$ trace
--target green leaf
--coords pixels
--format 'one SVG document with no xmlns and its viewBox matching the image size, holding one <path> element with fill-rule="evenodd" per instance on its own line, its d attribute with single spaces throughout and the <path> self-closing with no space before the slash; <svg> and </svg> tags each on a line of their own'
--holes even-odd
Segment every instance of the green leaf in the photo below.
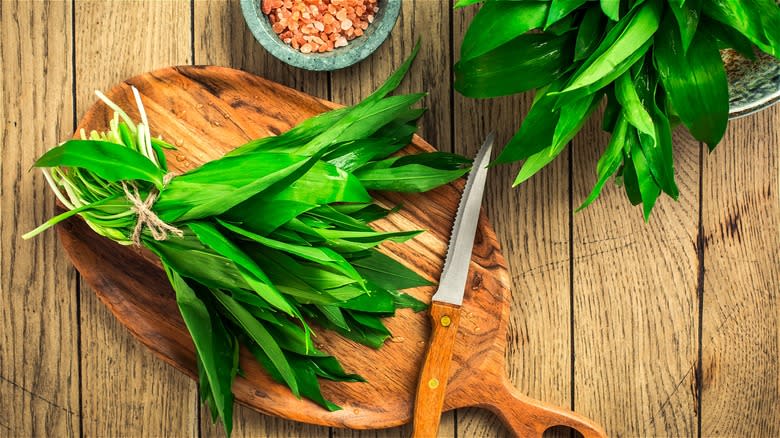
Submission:
<svg viewBox="0 0 780 438">
<path fill-rule="evenodd" d="M 636 174 L 638 186 L 642 201 L 645 221 L 648 221 L 653 207 L 660 193 L 660 189 L 654 180 L 651 173 L 646 159 L 640 147 L 636 134 L 629 131 L 628 140 L 631 146 L 631 158 Z"/>
<path fill-rule="evenodd" d="M 314 155 L 327 150 L 335 144 L 367 137 L 375 133 L 383 126 L 389 123 L 401 115 L 409 112 L 409 107 L 425 97 L 424 92 L 415 94 L 394 96 L 384 98 L 375 102 L 368 98 L 356 106 L 344 117 L 327 130 L 295 150 L 295 154 L 308 155 Z"/>
<path fill-rule="evenodd" d="M 578 207 L 576 211 L 580 211 L 588 206 L 597 199 L 605 183 L 618 169 L 623 157 L 623 146 L 626 141 L 626 136 L 628 124 L 624 116 L 619 116 L 615 124 L 615 128 L 607 147 L 605 151 L 600 158 L 597 165 L 597 171 L 598 179 L 591 192 L 584 202 Z"/>
<path fill-rule="evenodd" d="M 648 0 L 638 6 L 635 13 L 626 22 L 625 26 L 619 25 L 615 27 L 609 32 L 593 55 L 574 74 L 564 90 L 559 93 L 562 95 L 578 90 L 580 94 L 588 94 L 611 82 L 628 69 L 643 56 L 652 43 L 652 38 L 659 26 L 661 15 L 661 9 L 659 0 Z"/>
<path fill-rule="evenodd" d="M 246 270 L 257 280 L 264 283 L 265 287 L 260 287 L 254 288 L 257 293 L 272 306 L 292 316 L 299 316 L 297 312 L 276 289 L 271 281 L 257 264 L 237 246 L 223 235 L 211 224 L 203 222 L 190 221 L 187 225 L 195 234 L 202 243 Z M 250 279 L 248 283 L 253 286 L 255 284 Z"/>
<path fill-rule="evenodd" d="M 317 305 L 317 307 L 320 311 L 327 319 L 331 323 L 337 327 L 341 329 L 349 331 L 350 330 L 349 326 L 344 317 L 339 307 L 335 305 Z"/>
<path fill-rule="evenodd" d="M 304 204 L 327 204 L 337 202 L 370 202 L 372 198 L 357 177 L 351 173 L 346 172 L 333 165 L 319 160 L 304 175 L 292 182 L 278 187 L 280 191 L 269 193 L 263 197 L 270 203 L 280 201 L 291 201 Z"/>
<path fill-rule="evenodd" d="M 574 61 L 579 61 L 588 57 L 596 49 L 604 31 L 603 15 L 599 9 L 590 7 L 586 10 L 578 28 L 574 53 Z"/>
<path fill-rule="evenodd" d="M 582 127 L 600 99 L 595 99 L 596 95 L 590 95 L 573 101 L 561 107 L 559 119 L 555 127 L 552 142 L 545 148 L 528 157 L 523 164 L 512 186 L 516 186 L 526 181 L 551 162 L 562 152 L 566 145 Z"/>
<path fill-rule="evenodd" d="M 361 169 L 355 172 L 356 176 L 367 190 L 377 190 L 399 192 L 425 192 L 453 181 L 468 173 L 470 169 L 466 168 L 454 170 L 442 170 L 416 164 L 382 169 Z"/>
<path fill-rule="evenodd" d="M 661 31 L 667 36 L 656 41 L 654 57 L 657 70 L 665 91 L 677 114 L 695 138 L 708 144 L 710 149 L 714 148 L 724 135 L 728 120 L 729 105 L 728 100 L 728 84 L 723 64 L 716 44 L 709 34 L 702 30 L 696 33 L 689 51 L 684 53 L 678 30 L 671 17 L 666 17 Z"/>
<path fill-rule="evenodd" d="M 144 239 L 144 244 L 162 260 L 164 264 L 168 265 L 180 275 L 184 277 L 193 279 L 206 286 L 220 288 L 237 288 L 252 289 L 235 263 L 231 260 L 215 252 L 204 245 L 193 235 L 189 229 L 185 229 L 185 238 L 170 239 L 163 241 L 157 241 L 153 239 Z"/>
<path fill-rule="evenodd" d="M 613 21 L 619 21 L 620 0 L 600 0 L 600 5 L 603 13 Z"/>
<path fill-rule="evenodd" d="M 283 251 L 295 256 L 308 260 L 336 268 L 342 273 L 358 281 L 362 281 L 362 279 L 352 266 L 342 256 L 328 248 L 312 247 L 299 245 L 289 244 L 252 233 L 230 223 L 217 219 L 218 223 L 229 230 L 235 233 L 257 242 L 272 249 Z"/>
<path fill-rule="evenodd" d="M 714 36 L 719 42 L 718 47 L 721 49 L 730 48 L 738 52 L 747 59 L 755 60 L 755 55 L 753 43 L 741 33 L 735 29 L 729 26 L 716 21 L 704 15 L 700 23 L 700 27 L 706 28 L 710 34 Z"/>
<path fill-rule="evenodd" d="M 356 270 L 365 278 L 370 282 L 383 289 L 389 290 L 402 289 L 424 286 L 429 286 L 433 284 L 416 273 L 416 272 L 377 250 L 367 251 L 366 256 L 351 261 Z"/>
<path fill-rule="evenodd" d="M 33 167 L 54 167 L 59 166 L 83 168 L 111 182 L 138 180 L 152 182 L 158 189 L 162 189 L 164 172 L 145 156 L 134 150 L 119 144 L 96 140 L 69 140 L 45 153 L 34 163 Z"/>
<path fill-rule="evenodd" d="M 246 310 L 243 306 L 228 295 L 217 289 L 212 289 L 212 294 L 223 307 L 235 320 L 238 325 L 243 328 L 247 335 L 263 350 L 280 374 L 287 385 L 296 396 L 299 396 L 299 389 L 295 375 L 290 365 L 281 349 L 274 338 L 263 325 Z"/>
<path fill-rule="evenodd" d="M 587 0 L 552 0 L 549 6 L 549 12 L 547 15 L 547 19 L 544 26 L 546 29 L 581 6 L 586 3 Z M 501 22 L 500 16 L 497 21 Z"/>
<path fill-rule="evenodd" d="M 503 96 L 526 91 L 546 85 L 563 74 L 571 67 L 573 32 L 559 36 L 554 36 L 543 34 L 528 34 L 522 35 L 480 56 L 467 60 L 458 62 L 455 66 L 455 89 L 464 96 L 479 98 Z"/>
<path fill-rule="evenodd" d="M 673 1 L 669 3 L 670 8 L 678 24 L 682 40 L 683 52 L 686 54 L 696 32 L 699 21 L 701 5 L 699 0 L 688 0 L 685 2 L 675 2 Z"/>
<path fill-rule="evenodd" d="M 624 163 L 622 169 L 623 182 L 626 194 L 632 205 L 637 205 L 642 203 L 642 196 L 639 188 L 639 184 L 637 174 L 630 153 L 625 151 L 625 148 L 623 152 L 624 156 Z M 628 139 L 623 145 L 629 145 Z"/>
<path fill-rule="evenodd" d="M 236 206 L 224 213 L 221 217 L 231 222 L 240 223 L 243 228 L 261 235 L 268 235 L 282 225 L 297 217 L 301 214 L 314 208 L 315 204 L 301 202 L 288 200 L 271 200 L 261 194 Z M 262 211 L 263 214 L 256 214 Z"/>
<path fill-rule="evenodd" d="M 502 164 L 526 159 L 547 147 L 551 144 L 557 123 L 560 117 L 560 109 L 555 108 L 558 98 L 550 95 L 550 92 L 557 90 L 560 83 L 556 82 L 546 89 L 538 91 L 537 96 L 524 120 L 519 130 L 513 137 L 494 161 L 494 164 Z"/>
<path fill-rule="evenodd" d="M 702 8 L 702 13 L 737 30 L 750 40 L 762 50 L 776 57 L 780 57 L 780 31 L 780 11 L 774 0 L 742 0 L 738 1 L 728 0 L 706 0 L 706 4 Z"/>
<path fill-rule="evenodd" d="M 545 24 L 545 20 L 550 4 L 542 2 L 502 1 L 492 1 L 484 4 L 472 21 L 463 39 L 461 47 L 461 62 L 469 60 L 486 53 L 533 29 L 540 28 Z"/>
<path fill-rule="evenodd" d="M 234 157 L 227 157 L 207 163 L 197 169 L 174 178 L 162 192 L 154 207 L 161 219 L 166 222 L 191 220 L 221 214 L 267 189 L 280 180 L 302 168 L 315 165 L 315 158 L 287 154 L 256 152 L 251 154 L 245 154 Z"/>
<path fill-rule="evenodd" d="M 221 417 L 228 437 L 232 429 L 232 418 L 233 396 L 231 389 L 234 376 L 231 365 L 234 360 L 234 345 L 236 341 L 226 331 L 217 316 L 211 314 L 205 304 L 175 270 L 164 264 L 165 270 L 176 294 L 176 298 L 182 317 L 195 345 L 198 361 L 202 368 L 201 377 L 205 376 L 207 381 L 201 380 L 201 387 L 208 385 L 208 393 L 216 408 L 213 412 Z"/>
<path fill-rule="evenodd" d="M 622 107 L 626 120 L 640 132 L 655 137 L 655 128 L 653 124 L 653 120 L 650 114 L 641 102 L 630 73 L 626 72 L 617 78 L 614 87 L 615 97 Z"/>
<path fill-rule="evenodd" d="M 355 140 L 344 143 L 323 157 L 323 160 L 345 171 L 350 172 L 371 161 L 378 158 L 383 158 L 398 151 L 408 144 L 408 141 L 399 142 L 394 139 L 382 138 L 367 138 L 369 139 Z"/>
</svg>

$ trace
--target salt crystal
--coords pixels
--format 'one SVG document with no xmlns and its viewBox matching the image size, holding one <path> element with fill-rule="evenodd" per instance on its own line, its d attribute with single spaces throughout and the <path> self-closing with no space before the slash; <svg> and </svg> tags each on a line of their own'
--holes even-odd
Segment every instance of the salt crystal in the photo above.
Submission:
<svg viewBox="0 0 780 438">
<path fill-rule="evenodd" d="M 300 47 L 300 51 L 303 53 L 311 53 L 313 48 L 308 42 Z"/>
<path fill-rule="evenodd" d="M 341 21 L 341 29 L 343 30 L 347 30 L 352 28 L 353 23 L 351 20 L 347 19 Z"/>
<path fill-rule="evenodd" d="M 323 23 L 319 21 L 315 21 L 312 23 L 317 30 L 321 32 L 324 31 L 325 27 Z"/>
<path fill-rule="evenodd" d="M 343 47 L 347 46 L 348 42 L 347 42 L 346 38 L 342 37 L 338 37 L 335 42 L 334 45 L 334 47 L 338 48 L 339 47 Z"/>
</svg>

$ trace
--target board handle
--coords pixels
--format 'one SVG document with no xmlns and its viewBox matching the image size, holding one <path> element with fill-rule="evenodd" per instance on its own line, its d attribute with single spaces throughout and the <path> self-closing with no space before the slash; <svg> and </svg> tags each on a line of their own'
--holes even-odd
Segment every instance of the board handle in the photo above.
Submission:
<svg viewBox="0 0 780 438">
<path fill-rule="evenodd" d="M 432 322 L 432 332 L 418 383 L 414 407 L 412 431 L 412 438 L 429 438 L 437 436 L 447 383 L 449 377 L 452 354 L 459 323 L 461 311 L 461 307 L 443 303 L 433 302 L 430 307 L 430 314 Z"/>
<path fill-rule="evenodd" d="M 508 380 L 504 379 L 502 384 L 496 385 L 489 401 L 480 404 L 498 415 L 515 436 L 525 438 L 542 437 L 545 431 L 552 427 L 559 426 L 569 427 L 577 431 L 585 438 L 607 438 L 606 433 L 603 428 L 591 420 L 570 410 L 554 406 L 521 394 Z"/>
</svg>

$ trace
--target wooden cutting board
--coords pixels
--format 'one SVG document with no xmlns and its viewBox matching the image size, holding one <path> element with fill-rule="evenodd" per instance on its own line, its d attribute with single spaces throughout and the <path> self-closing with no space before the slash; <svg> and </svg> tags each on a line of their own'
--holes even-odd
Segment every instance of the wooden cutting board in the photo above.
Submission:
<svg viewBox="0 0 780 438">
<path fill-rule="evenodd" d="M 166 152 L 171 171 L 181 173 L 216 158 L 251 139 L 282 133 L 302 120 L 337 106 L 256 76 L 228 68 L 186 66 L 159 70 L 129 79 L 107 92 L 108 97 L 126 110 L 134 120 L 139 120 L 130 86 L 139 88 L 150 122 L 153 136 L 160 135 L 179 149 Z M 241 366 L 246 376 L 237 378 L 233 389 L 238 402 L 266 413 L 314 424 L 361 429 L 393 427 L 410 421 L 416 382 L 430 330 L 427 314 L 404 309 L 385 321 L 394 336 L 378 351 L 342 338 L 335 333 L 319 330 L 315 342 L 340 360 L 347 371 L 361 374 L 367 383 L 341 383 L 322 380 L 324 396 L 344 408 L 332 413 L 305 399 L 296 399 L 286 387 L 271 380 L 246 350 L 241 352 Z M 483 212 L 480 219 L 444 409 L 478 405 L 494 410 L 516 431 L 539 432 L 557 424 L 579 424 L 574 417 L 521 396 L 506 382 L 504 357 L 509 306 L 509 275 L 494 232 Z M 180 316 L 172 290 L 159 265 L 148 253 L 119 245 L 92 232 L 81 219 L 73 219 L 58 227 L 63 246 L 78 270 L 117 319 L 159 357 L 195 379 L 197 375 L 192 341 Z M 384 231 L 418 229 L 429 230 L 409 242 L 383 245 L 383 251 L 433 281 L 438 280 L 463 181 L 459 181 L 424 194 L 383 194 L 377 201 L 387 206 L 404 205 L 400 211 L 372 225 Z M 112 114 L 101 101 L 91 107 L 79 124 L 79 129 L 104 131 Z M 406 151 L 430 151 L 435 149 L 417 136 Z M 406 291 L 429 303 L 434 287 Z"/>
</svg>

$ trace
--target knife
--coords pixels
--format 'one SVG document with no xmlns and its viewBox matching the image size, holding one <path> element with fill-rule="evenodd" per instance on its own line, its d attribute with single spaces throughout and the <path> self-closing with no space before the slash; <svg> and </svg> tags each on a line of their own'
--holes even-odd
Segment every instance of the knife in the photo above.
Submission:
<svg viewBox="0 0 780 438">
<path fill-rule="evenodd" d="M 430 315 L 432 322 L 432 333 L 417 387 L 413 420 L 413 438 L 429 438 L 437 436 L 450 367 L 454 343 L 459 324 L 461 310 L 485 185 L 490 157 L 494 140 L 494 133 L 490 133 L 474 159 L 472 170 L 469 175 L 459 203 L 437 292 L 433 295 L 430 310 Z"/>
</svg>

